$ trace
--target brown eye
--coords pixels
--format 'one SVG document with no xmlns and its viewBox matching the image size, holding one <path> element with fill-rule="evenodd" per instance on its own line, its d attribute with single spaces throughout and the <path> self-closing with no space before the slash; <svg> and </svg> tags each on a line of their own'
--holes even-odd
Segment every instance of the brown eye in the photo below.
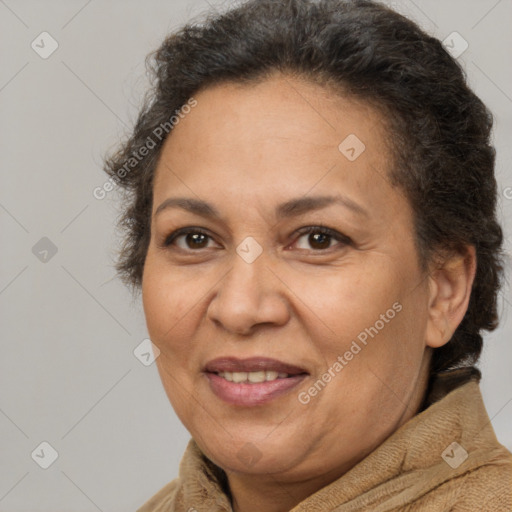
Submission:
<svg viewBox="0 0 512 512">
<path fill-rule="evenodd" d="M 207 236 L 202 233 L 189 233 L 185 235 L 185 244 L 190 248 L 204 248 L 207 244 Z"/>
<path fill-rule="evenodd" d="M 189 228 L 182 228 L 172 233 L 165 241 L 164 246 L 167 247 L 174 245 L 183 250 L 194 250 L 207 248 L 209 239 L 212 238 L 202 230 Z M 180 239 L 180 243 L 175 242 Z"/>
<path fill-rule="evenodd" d="M 314 249 L 325 249 L 329 247 L 331 242 L 331 236 L 324 233 L 313 233 L 308 235 L 308 241 Z"/>
<path fill-rule="evenodd" d="M 350 244 L 351 240 L 347 237 L 336 231 L 329 228 L 318 226 L 312 226 L 299 231 L 301 236 L 297 239 L 297 244 L 300 244 L 300 240 L 304 237 L 305 241 L 304 247 L 297 247 L 300 249 L 318 251 L 326 250 L 331 248 L 333 239 L 338 241 L 343 246 Z"/>
</svg>

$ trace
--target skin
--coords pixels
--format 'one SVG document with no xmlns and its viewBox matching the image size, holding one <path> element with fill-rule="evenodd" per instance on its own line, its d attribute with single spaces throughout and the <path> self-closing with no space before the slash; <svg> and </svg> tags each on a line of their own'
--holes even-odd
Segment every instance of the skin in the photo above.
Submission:
<svg viewBox="0 0 512 512">
<path fill-rule="evenodd" d="M 198 104 L 174 129 L 163 148 L 155 176 L 151 235 L 142 282 L 143 301 L 149 335 L 161 351 L 157 364 L 164 388 L 176 413 L 206 455 L 227 473 L 234 511 L 286 512 L 310 495 L 343 475 L 417 412 L 425 395 L 431 351 L 447 342 L 466 312 L 475 269 L 474 250 L 442 260 L 426 274 L 420 268 L 414 237 L 412 209 L 401 189 L 392 187 L 386 175 L 392 162 L 383 115 L 363 102 L 334 94 L 325 88 L 290 76 L 277 74 L 256 85 L 223 84 L 205 89 L 195 96 Z M 232 406 L 214 395 L 202 370 L 207 362 L 220 356 L 272 357 L 306 369 L 309 374 L 299 387 L 271 402 L 253 407 Z M 306 405 L 297 400 L 350 348 L 352 341 L 398 302 L 403 307 Z M 275 216 L 276 206 L 294 198 L 341 194 L 366 210 L 363 215 L 337 203 L 282 220 Z M 160 204 L 174 196 L 206 200 L 219 210 L 221 219 L 207 218 L 174 206 L 155 213 Z M 351 239 L 350 244 L 330 237 L 318 240 L 297 230 L 320 223 Z M 356 134 L 367 148 L 352 162 L 337 147 L 349 134 Z M 249 264 L 235 250 L 248 235 L 258 241 L 263 253 Z M 208 233 L 199 245 L 185 235 L 164 246 L 170 234 L 181 227 L 200 227 Z M 238 454 L 247 442 L 252 444 L 259 460 L 252 464 Z"/>
</svg>

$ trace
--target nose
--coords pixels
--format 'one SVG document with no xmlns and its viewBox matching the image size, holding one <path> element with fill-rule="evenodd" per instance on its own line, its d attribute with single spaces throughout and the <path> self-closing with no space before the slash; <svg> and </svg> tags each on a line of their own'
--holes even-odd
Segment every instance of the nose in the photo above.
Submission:
<svg viewBox="0 0 512 512">
<path fill-rule="evenodd" d="M 274 266 L 269 265 L 269 261 L 264 252 L 254 261 L 249 263 L 236 253 L 234 254 L 232 267 L 218 284 L 218 288 L 209 305 L 207 315 L 212 321 L 227 331 L 240 336 L 245 336 L 253 333 L 260 326 L 264 324 L 275 326 L 281 326 L 287 323 L 291 314 L 286 296 L 287 287 L 280 278 Z"/>
</svg>

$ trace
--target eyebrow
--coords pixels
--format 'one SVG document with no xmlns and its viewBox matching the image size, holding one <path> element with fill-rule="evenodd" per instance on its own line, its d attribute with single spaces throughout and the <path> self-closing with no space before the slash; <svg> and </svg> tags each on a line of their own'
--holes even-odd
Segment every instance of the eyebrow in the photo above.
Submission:
<svg viewBox="0 0 512 512">
<path fill-rule="evenodd" d="M 312 211 L 321 209 L 333 204 L 339 204 L 359 215 L 367 217 L 369 216 L 368 212 L 362 206 L 345 196 L 341 195 L 331 195 L 327 196 L 319 196 L 301 197 L 287 201 L 277 206 L 276 211 L 276 217 L 280 219 L 294 217 Z M 220 219 L 221 215 L 217 208 L 208 202 L 198 199 L 181 197 L 169 198 L 162 202 L 157 208 L 154 215 L 156 216 L 166 209 L 173 208 L 180 208 L 197 215 L 207 218 Z"/>
</svg>

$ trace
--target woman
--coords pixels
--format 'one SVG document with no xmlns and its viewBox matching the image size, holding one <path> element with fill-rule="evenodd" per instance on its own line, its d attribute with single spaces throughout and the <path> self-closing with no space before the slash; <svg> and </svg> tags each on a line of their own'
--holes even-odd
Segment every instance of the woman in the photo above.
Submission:
<svg viewBox="0 0 512 512">
<path fill-rule="evenodd" d="M 491 114 L 465 83 L 463 72 L 441 43 L 395 12 L 372 1 L 254 0 L 171 35 L 155 54 L 156 83 L 128 142 L 107 163 L 107 172 L 127 193 L 123 224 L 127 232 L 118 267 L 126 282 L 141 290 L 148 331 L 160 354 L 156 363 L 169 400 L 192 437 L 180 466 L 180 475 L 141 507 L 138 512 L 189 511 L 283 512 L 340 511 L 512 511 L 512 454 L 497 441 L 479 391 L 480 371 L 474 367 L 482 348 L 481 329 L 492 330 L 497 326 L 497 297 L 502 271 L 502 232 L 495 215 L 494 149 L 490 144 Z"/>
</svg>

